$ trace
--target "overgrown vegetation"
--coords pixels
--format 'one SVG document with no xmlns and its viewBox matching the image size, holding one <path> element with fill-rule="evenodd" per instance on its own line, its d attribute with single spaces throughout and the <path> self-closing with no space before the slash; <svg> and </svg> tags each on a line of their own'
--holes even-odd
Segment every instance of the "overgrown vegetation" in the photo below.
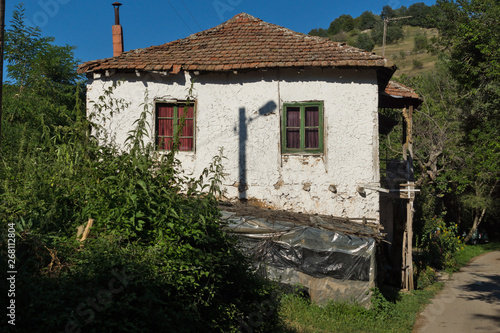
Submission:
<svg viewBox="0 0 500 333">
<path fill-rule="evenodd" d="M 52 38 L 42 37 L 40 30 L 25 26 L 22 7 L 18 7 L 7 35 L 6 50 L 10 83 L 5 85 L 0 180 L 0 247 L 2 267 L 6 267 L 6 224 L 15 223 L 17 232 L 17 300 L 23 315 L 17 326 L 20 331 L 39 332 L 65 331 L 102 332 L 284 331 L 315 332 L 410 332 L 417 312 L 440 287 L 434 283 L 437 268 L 453 272 L 480 253 L 498 248 L 497 244 L 464 247 L 463 232 L 470 233 L 480 225 L 493 230 L 499 216 L 500 149 L 498 115 L 500 96 L 498 33 L 493 28 L 498 25 L 499 5 L 494 0 L 442 1 L 431 7 L 416 4 L 407 9 L 394 10 L 386 5 L 380 16 L 367 12 L 355 19 L 346 15 L 334 21 L 328 30 L 319 29 L 314 34 L 347 39 L 354 38 L 358 46 L 368 49 L 380 42 L 380 25 L 383 18 L 415 15 L 410 25 L 439 28 L 442 37 L 439 47 L 445 50 L 434 70 L 422 75 L 401 78 L 402 82 L 416 89 L 423 99 L 423 106 L 414 112 L 414 149 L 417 184 L 422 189 L 417 202 L 415 232 L 421 252 L 415 261 L 417 292 L 405 293 L 390 289 L 375 290 L 371 309 L 344 303 L 331 303 L 323 309 L 298 296 L 281 297 L 275 288 L 250 272 L 248 262 L 235 248 L 234 240 L 223 232 L 216 204 L 223 155 L 215 156 L 201 179 L 182 175 L 175 153 L 159 154 L 146 140 L 150 107 L 146 99 L 135 129 L 130 133 L 127 152 L 119 151 L 110 140 L 97 142 L 93 136 L 100 130 L 95 117 L 106 117 L 121 108 L 123 102 L 113 98 L 113 87 L 94 104 L 94 115 L 86 118 L 82 77 L 76 74 L 72 47 L 54 45 Z M 423 35 L 410 41 L 415 52 L 430 51 L 438 42 Z M 90 218 L 94 221 L 88 238 L 82 242 L 76 231 L 88 223 Z M 400 151 L 391 145 L 399 137 L 387 137 L 383 143 L 395 159 Z M 398 40 L 396 24 L 389 40 Z M 398 51 L 399 59 L 407 58 L 407 53 Z"/>
<path fill-rule="evenodd" d="M 296 296 L 290 296 L 284 299 L 281 310 L 281 314 L 287 324 L 298 332 L 411 332 L 417 313 L 440 289 L 440 285 L 434 285 L 429 288 L 408 293 L 401 293 L 395 289 L 375 290 L 372 297 L 373 308 L 369 309 L 353 304 L 332 302 L 323 307 L 312 304 L 307 300 Z"/>
<path fill-rule="evenodd" d="M 332 302 L 323 307 L 313 304 L 308 300 L 297 295 L 290 295 L 283 298 L 280 314 L 289 328 L 299 332 L 412 332 L 418 314 L 443 287 L 443 282 L 436 282 L 436 270 L 427 265 L 418 277 L 419 289 L 411 292 L 402 292 L 395 288 L 387 287 L 382 287 L 373 291 L 372 302 L 373 306 L 369 309 L 350 303 L 340 303 Z M 473 258 L 483 253 L 500 249 L 500 242 L 465 247 L 455 252 L 453 256 L 457 264 L 455 271 L 466 264 Z"/>
<path fill-rule="evenodd" d="M 420 75 L 400 77 L 401 82 L 415 89 L 424 102 L 413 114 L 413 148 L 416 183 L 421 191 L 417 197 L 415 230 L 416 240 L 431 252 L 436 252 L 424 242 L 432 232 L 437 230 L 436 221 L 441 221 L 444 230 L 453 230 L 455 236 L 466 234 L 465 243 L 479 225 L 486 229 L 491 237 L 495 237 L 497 221 L 500 214 L 499 197 L 500 170 L 498 161 L 500 157 L 498 115 L 500 96 L 500 72 L 496 65 L 500 60 L 497 44 L 499 36 L 491 30 L 491 26 L 498 25 L 498 15 L 500 7 L 496 2 L 488 0 L 456 1 L 439 1 L 440 16 L 448 19 L 437 22 L 440 34 L 439 47 L 443 50 L 435 67 Z M 387 137 L 381 137 L 382 146 L 387 147 L 384 151 L 388 158 L 402 159 L 398 142 L 402 127 L 398 127 Z M 440 268 L 444 262 L 442 257 L 434 267 Z M 442 251 L 453 255 L 449 248 L 444 247 Z M 450 262 L 446 267 L 453 266 Z"/>
<path fill-rule="evenodd" d="M 278 297 L 268 283 L 261 280 L 250 272 L 248 262 L 235 247 L 234 240 L 223 232 L 216 203 L 221 173 L 220 162 L 224 155 L 217 155 L 200 178 L 188 178 L 181 173 L 174 150 L 167 154 L 160 154 L 146 141 L 150 108 L 146 102 L 134 129 L 129 134 L 127 152 L 120 151 L 110 142 L 97 141 L 91 136 L 101 130 L 90 118 L 85 117 L 79 78 L 75 71 L 72 48 L 52 45 L 53 40 L 41 36 L 40 30 L 25 27 L 22 7 L 17 7 L 6 47 L 10 83 L 6 90 L 3 140 L 0 199 L 0 246 L 2 267 L 7 267 L 7 245 L 5 241 L 8 224 L 15 224 L 17 231 L 16 259 L 17 278 L 16 299 L 19 316 L 16 327 L 19 331 L 30 332 L 80 331 L 85 332 L 198 332 L 206 331 L 236 332 L 246 325 L 262 331 L 280 331 L 276 310 Z M 112 89 L 103 98 L 95 102 L 95 117 L 107 117 L 120 108 L 121 101 L 114 99 Z M 84 227 L 92 219 L 93 225 L 87 239 L 83 241 L 77 234 L 78 226 Z"/>
</svg>

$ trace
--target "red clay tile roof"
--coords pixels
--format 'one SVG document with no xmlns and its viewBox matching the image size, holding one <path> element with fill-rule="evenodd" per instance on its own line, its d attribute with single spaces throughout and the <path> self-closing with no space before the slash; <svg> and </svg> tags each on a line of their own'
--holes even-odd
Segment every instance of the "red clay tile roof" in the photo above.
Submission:
<svg viewBox="0 0 500 333">
<path fill-rule="evenodd" d="M 418 95 L 414 90 L 400 83 L 394 81 L 390 81 L 385 89 L 385 93 L 392 96 L 410 98 L 420 99 Z"/>
<path fill-rule="evenodd" d="M 223 24 L 195 34 L 183 39 L 157 46 L 125 52 L 116 57 L 86 62 L 79 66 L 78 71 L 82 73 L 111 69 L 124 70 L 167 71 L 177 73 L 181 70 L 216 71 L 263 68 L 316 66 L 321 67 L 370 67 L 387 68 L 385 58 L 341 43 L 334 42 L 324 38 L 305 35 L 273 24 L 267 23 L 248 14 L 242 12 Z"/>
</svg>

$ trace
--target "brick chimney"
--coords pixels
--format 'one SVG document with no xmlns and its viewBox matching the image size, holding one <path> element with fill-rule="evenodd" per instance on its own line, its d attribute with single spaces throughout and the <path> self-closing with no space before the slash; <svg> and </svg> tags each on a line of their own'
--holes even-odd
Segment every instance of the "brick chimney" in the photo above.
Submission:
<svg viewBox="0 0 500 333">
<path fill-rule="evenodd" d="M 115 25 L 112 26 L 113 46 L 113 56 L 115 57 L 121 55 L 121 52 L 122 54 L 124 50 L 123 35 L 123 30 L 121 24 L 120 26 L 119 12 L 119 8 L 122 4 L 118 2 L 116 2 L 112 4 L 114 8 L 115 14 Z"/>
</svg>

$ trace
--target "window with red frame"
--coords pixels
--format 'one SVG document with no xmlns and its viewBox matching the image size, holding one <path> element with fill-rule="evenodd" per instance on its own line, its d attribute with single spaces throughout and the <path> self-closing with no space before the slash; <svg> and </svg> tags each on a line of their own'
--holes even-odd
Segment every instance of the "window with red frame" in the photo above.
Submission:
<svg viewBox="0 0 500 333">
<path fill-rule="evenodd" d="M 158 150 L 172 150 L 173 148 L 175 135 L 178 133 L 179 139 L 179 151 L 194 151 L 194 126 L 195 114 L 193 104 L 188 105 L 185 103 L 156 103 L 156 142 Z"/>
</svg>

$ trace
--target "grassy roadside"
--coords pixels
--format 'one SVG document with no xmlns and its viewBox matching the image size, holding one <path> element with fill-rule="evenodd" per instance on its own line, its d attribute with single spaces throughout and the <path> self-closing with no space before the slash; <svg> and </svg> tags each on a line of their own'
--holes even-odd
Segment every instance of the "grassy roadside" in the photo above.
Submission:
<svg viewBox="0 0 500 333">
<path fill-rule="evenodd" d="M 463 250 L 456 253 L 455 257 L 458 263 L 459 267 L 463 267 L 472 259 L 480 255 L 488 252 L 500 250 L 500 242 L 491 242 L 491 243 L 475 245 L 469 245 Z M 459 269 L 455 270 L 456 271 Z"/>
<path fill-rule="evenodd" d="M 396 289 L 384 288 L 375 291 L 372 298 L 373 307 L 369 309 L 356 305 L 332 302 L 324 307 L 318 306 L 301 297 L 293 295 L 284 298 L 281 305 L 280 316 L 290 330 L 301 333 L 326 332 L 411 332 L 417 315 L 421 310 L 434 296 L 443 287 L 443 283 L 436 282 L 429 287 L 411 292 L 402 292 Z M 473 258 L 487 252 L 500 250 L 500 242 L 479 245 L 469 246 L 455 254 L 460 267 L 464 266 Z"/>
</svg>

